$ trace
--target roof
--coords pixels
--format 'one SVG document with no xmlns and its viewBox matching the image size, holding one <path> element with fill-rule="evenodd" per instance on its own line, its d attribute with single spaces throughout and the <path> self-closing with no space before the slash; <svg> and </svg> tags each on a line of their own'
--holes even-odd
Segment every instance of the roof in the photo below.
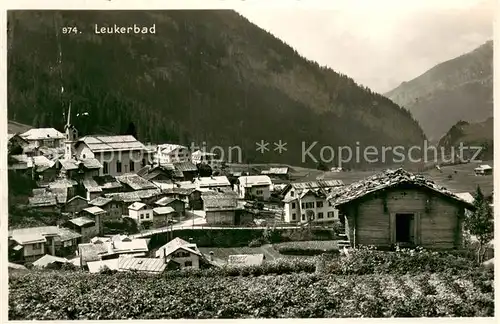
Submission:
<svg viewBox="0 0 500 324">
<path fill-rule="evenodd" d="M 95 206 L 102 207 L 113 201 L 113 198 L 97 197 L 96 198 L 90 201 L 89 204 Z"/>
<path fill-rule="evenodd" d="M 9 269 L 24 270 L 29 270 L 24 266 L 19 264 L 8 262 L 8 267 Z"/>
<path fill-rule="evenodd" d="M 273 167 L 268 170 L 264 170 L 260 173 L 263 174 L 280 175 L 284 175 L 288 174 L 289 168 L 287 167 Z"/>
<path fill-rule="evenodd" d="M 42 172 L 54 166 L 56 162 L 48 159 L 47 157 L 41 155 L 39 156 L 34 156 L 33 158 L 33 162 L 36 168 L 37 173 L 38 172 Z"/>
<path fill-rule="evenodd" d="M 31 140 L 52 139 L 64 139 L 66 136 L 62 133 L 53 128 L 33 128 L 20 135 L 23 138 L 27 140 Z"/>
<path fill-rule="evenodd" d="M 59 188 L 70 188 L 77 185 L 78 184 L 76 181 L 68 179 L 58 179 L 54 181 L 49 183 L 48 185 L 50 189 Z"/>
<path fill-rule="evenodd" d="M 88 169 L 99 169 L 103 167 L 103 165 L 97 159 L 93 158 L 85 158 L 87 159 L 82 159 L 80 160 L 84 167 Z"/>
<path fill-rule="evenodd" d="M 34 262 L 33 263 L 34 266 L 39 267 L 44 267 L 48 266 L 48 265 L 56 262 L 61 263 L 67 263 L 69 262 L 67 259 L 51 255 L 46 254 Z"/>
<path fill-rule="evenodd" d="M 76 170 L 80 167 L 78 167 L 79 162 L 77 160 L 71 159 L 61 159 L 59 160 L 58 160 L 61 165 L 62 169 L 67 170 Z"/>
<path fill-rule="evenodd" d="M 115 259 L 102 260 L 87 262 L 87 265 L 90 273 L 96 273 L 100 272 L 102 268 L 106 267 L 111 270 L 118 270 L 118 262 L 119 258 L 115 258 Z"/>
<path fill-rule="evenodd" d="M 468 192 L 464 192 L 460 193 L 456 193 L 457 196 L 461 199 L 469 203 L 473 204 L 475 200 L 474 196 L 472 195 Z"/>
<path fill-rule="evenodd" d="M 166 206 L 175 201 L 179 201 L 183 202 L 181 200 L 171 197 L 164 197 L 155 202 L 156 205 L 161 206 Z"/>
<path fill-rule="evenodd" d="M 169 188 L 162 191 L 165 194 L 172 194 L 183 195 L 187 196 L 191 194 L 194 190 L 194 188 Z"/>
<path fill-rule="evenodd" d="M 74 196 L 74 197 L 70 199 L 66 202 L 67 204 L 73 201 L 74 200 L 78 200 L 76 199 L 87 201 L 87 199 L 86 199 L 81 196 Z"/>
<path fill-rule="evenodd" d="M 177 237 L 172 240 L 158 249 L 156 252 L 156 257 L 159 258 L 167 257 L 176 251 L 181 248 L 188 252 L 192 253 L 196 255 L 201 256 L 201 254 L 198 249 L 195 243 L 190 243 L 178 237 Z"/>
<path fill-rule="evenodd" d="M 157 214 L 161 215 L 173 213 L 176 211 L 171 207 L 157 207 L 153 209 L 153 212 Z"/>
<path fill-rule="evenodd" d="M 217 155 L 214 153 L 208 152 L 200 150 L 197 150 L 191 154 L 193 160 L 194 159 L 199 159 L 203 156 L 209 156 L 214 157 Z"/>
<path fill-rule="evenodd" d="M 341 180 L 317 180 L 319 181 L 301 182 L 290 183 L 291 188 L 295 189 L 296 190 L 313 189 L 322 188 L 327 188 L 343 186 L 344 182 Z"/>
<path fill-rule="evenodd" d="M 177 162 L 173 164 L 176 171 L 187 172 L 199 171 L 198 170 L 198 168 L 191 162 Z"/>
<path fill-rule="evenodd" d="M 58 226 L 46 226 L 44 227 L 37 227 L 25 228 L 10 230 L 8 235 L 14 240 L 20 244 L 24 245 L 29 244 L 37 243 L 46 241 L 45 236 L 57 236 L 59 232 Z"/>
<path fill-rule="evenodd" d="M 477 170 L 488 170 L 493 168 L 489 165 L 481 165 L 478 167 L 474 169 Z"/>
<path fill-rule="evenodd" d="M 113 193 L 105 194 L 105 196 L 110 198 L 113 197 L 118 201 L 122 201 L 126 203 L 137 202 L 141 201 L 143 199 L 147 199 L 152 198 L 161 194 L 161 190 L 159 189 L 150 189 L 146 190 L 142 190 L 131 192 L 127 192 Z"/>
<path fill-rule="evenodd" d="M 94 220 L 90 219 L 86 217 L 80 217 L 72 219 L 71 219 L 68 221 L 75 225 L 79 227 L 81 227 L 90 224 L 95 224 Z"/>
<path fill-rule="evenodd" d="M 58 231 L 58 234 L 62 242 L 71 240 L 75 239 L 83 237 L 82 236 L 82 235 L 67 228 L 61 227 L 60 227 Z"/>
<path fill-rule="evenodd" d="M 226 176 L 213 176 L 211 177 L 200 177 L 196 179 L 196 183 L 199 187 L 203 188 L 204 187 L 225 186 L 231 186 L 230 182 Z"/>
<path fill-rule="evenodd" d="M 272 185 L 272 182 L 269 176 L 261 175 L 257 175 L 253 176 L 242 176 L 238 178 L 239 183 L 245 186 L 245 187 L 258 186 L 268 185 Z"/>
<path fill-rule="evenodd" d="M 146 204 L 139 202 L 135 202 L 129 206 L 128 209 L 136 211 L 140 210 L 146 207 L 147 207 Z"/>
<path fill-rule="evenodd" d="M 126 175 L 117 176 L 116 178 L 119 182 L 128 186 L 134 190 L 140 190 L 153 189 L 157 188 L 154 184 L 147 180 L 135 174 L 124 174 Z"/>
<path fill-rule="evenodd" d="M 420 175 L 415 175 L 400 168 L 396 170 L 388 170 L 376 174 L 365 179 L 340 188 L 333 193 L 329 195 L 328 200 L 335 206 L 342 205 L 353 201 L 363 197 L 369 194 L 377 191 L 399 186 L 399 185 L 406 184 L 423 187 L 450 198 L 469 207 L 473 207 L 472 205 L 466 202 L 450 191 L 445 188 L 440 186 Z"/>
<path fill-rule="evenodd" d="M 222 193 L 212 193 L 208 194 L 203 192 L 202 199 L 204 204 L 204 208 L 206 211 L 225 210 L 235 210 L 240 208 L 238 204 L 238 198 L 233 195 Z"/>
<path fill-rule="evenodd" d="M 82 137 L 79 141 L 79 143 L 83 143 L 88 146 L 91 151 L 95 153 L 96 152 L 123 151 L 129 151 L 133 150 L 140 151 L 147 151 L 147 148 L 132 135 L 120 135 L 118 136 L 88 136 Z"/>
<path fill-rule="evenodd" d="M 29 206 L 34 207 L 49 207 L 56 206 L 58 202 L 56 196 L 54 195 L 44 194 L 46 195 L 39 195 L 32 197 L 27 198 L 29 202 Z"/>
<path fill-rule="evenodd" d="M 150 273 L 161 273 L 166 270 L 167 265 L 163 259 L 159 258 L 128 258 L 120 257 L 118 260 L 118 271 L 134 271 Z"/>
<path fill-rule="evenodd" d="M 185 146 L 184 146 L 177 144 L 161 144 L 156 146 L 156 148 L 162 152 L 160 153 L 167 154 L 168 154 L 178 149 L 189 149 Z"/>
<path fill-rule="evenodd" d="M 89 192 L 102 192 L 102 189 L 96 181 L 92 179 L 84 179 L 82 183 L 83 183 L 84 188 Z"/>
<path fill-rule="evenodd" d="M 231 265 L 260 265 L 263 263 L 264 259 L 264 254 L 244 254 L 242 255 L 230 255 L 228 258 L 228 264 Z"/>
<path fill-rule="evenodd" d="M 82 210 L 82 212 L 86 212 L 95 215 L 97 215 L 105 213 L 105 211 L 99 207 L 97 206 L 92 206 L 87 208 L 86 208 Z"/>
<path fill-rule="evenodd" d="M 118 236 L 113 240 L 109 240 L 104 242 L 96 243 L 91 243 L 79 244 L 79 252 L 83 260 L 87 262 L 100 260 L 101 256 L 107 255 L 135 253 L 135 254 L 148 252 L 148 241 L 145 239 L 134 239 L 123 241 Z"/>
</svg>

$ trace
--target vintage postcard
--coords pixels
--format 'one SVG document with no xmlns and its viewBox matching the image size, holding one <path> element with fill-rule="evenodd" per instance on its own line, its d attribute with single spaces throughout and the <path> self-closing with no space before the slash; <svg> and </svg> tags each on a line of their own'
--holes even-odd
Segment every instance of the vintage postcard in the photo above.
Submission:
<svg viewBox="0 0 500 324">
<path fill-rule="evenodd" d="M 81 1 L 81 7 L 64 4 L 41 7 L 11 4 L 4 12 L 6 110 L 3 122 L 3 206 L 5 290 L 5 320 L 288 319 L 427 318 L 473 317 L 494 320 L 494 152 L 493 81 L 495 1 L 378 1 L 305 4 L 295 0 L 269 6 L 261 1 L 208 1 L 210 7 L 184 5 L 149 7 L 117 1 Z"/>
</svg>

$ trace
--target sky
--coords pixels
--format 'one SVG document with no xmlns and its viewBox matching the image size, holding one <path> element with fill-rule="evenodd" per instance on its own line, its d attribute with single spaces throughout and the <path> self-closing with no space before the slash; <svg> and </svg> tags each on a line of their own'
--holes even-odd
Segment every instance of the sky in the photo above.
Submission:
<svg viewBox="0 0 500 324">
<path fill-rule="evenodd" d="M 420 75 L 437 64 L 469 52 L 493 38 L 493 23 L 496 6 L 495 0 L 424 0 L 412 1 L 378 0 L 370 2 L 362 2 L 352 1 L 348 4 L 323 8 L 311 6 L 281 7 L 244 7 L 235 9 L 256 25 L 268 31 L 294 48 L 303 56 L 351 77 L 358 83 L 368 87 L 377 92 L 384 93 Z"/>
</svg>

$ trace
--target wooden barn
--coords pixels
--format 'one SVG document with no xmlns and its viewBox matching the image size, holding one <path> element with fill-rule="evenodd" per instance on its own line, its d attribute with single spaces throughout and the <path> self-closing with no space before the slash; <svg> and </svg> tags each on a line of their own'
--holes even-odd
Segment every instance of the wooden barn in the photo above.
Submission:
<svg viewBox="0 0 500 324">
<path fill-rule="evenodd" d="M 340 210 L 341 220 L 345 223 L 346 233 L 350 242 L 351 246 L 366 245 L 372 245 L 381 248 L 392 248 L 397 245 L 404 247 L 419 246 L 430 249 L 456 249 L 462 247 L 462 234 L 464 213 L 466 209 L 473 210 L 473 205 L 457 196 L 448 190 L 421 176 L 412 174 L 402 169 L 384 171 L 344 187 L 330 195 L 329 201 Z"/>
</svg>

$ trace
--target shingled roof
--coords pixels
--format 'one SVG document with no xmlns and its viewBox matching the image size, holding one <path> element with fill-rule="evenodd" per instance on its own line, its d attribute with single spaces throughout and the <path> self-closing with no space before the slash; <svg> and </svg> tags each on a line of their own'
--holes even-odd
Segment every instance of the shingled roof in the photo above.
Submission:
<svg viewBox="0 0 500 324">
<path fill-rule="evenodd" d="M 123 135 L 119 136 L 86 136 L 80 139 L 78 143 L 85 143 L 89 148 L 93 152 L 128 151 L 135 150 L 143 151 L 147 151 L 146 147 L 133 136 L 129 135 Z"/>
<path fill-rule="evenodd" d="M 363 180 L 355 182 L 347 186 L 342 187 L 329 195 L 327 199 L 335 206 L 343 205 L 363 197 L 374 192 L 391 188 L 406 184 L 426 188 L 440 194 L 450 198 L 468 207 L 472 208 L 473 206 L 452 192 L 445 188 L 436 184 L 432 181 L 426 178 L 421 175 L 413 174 L 401 168 L 394 170 L 387 170 L 369 177 Z"/>
<path fill-rule="evenodd" d="M 126 175 L 117 176 L 116 178 L 119 182 L 128 186 L 133 190 L 140 190 L 155 189 L 157 188 L 154 184 L 147 180 L 141 177 L 136 174 L 124 174 Z"/>
</svg>

